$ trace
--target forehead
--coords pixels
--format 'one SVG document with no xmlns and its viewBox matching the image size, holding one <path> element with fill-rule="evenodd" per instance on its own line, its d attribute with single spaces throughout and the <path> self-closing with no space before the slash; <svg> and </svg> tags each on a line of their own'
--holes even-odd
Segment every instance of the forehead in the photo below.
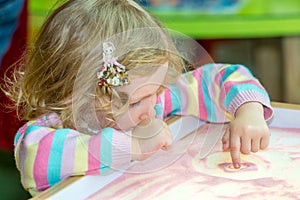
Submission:
<svg viewBox="0 0 300 200">
<path fill-rule="evenodd" d="M 116 90 L 120 92 L 124 92 L 128 94 L 131 98 L 132 99 L 142 98 L 144 96 L 148 96 L 146 95 L 152 94 L 163 84 L 168 68 L 168 63 L 166 63 L 158 67 L 158 68 L 155 72 L 149 75 L 145 74 L 145 76 L 141 77 L 130 77 L 130 70 L 128 73 L 130 81 L 130 84 L 123 86 L 117 87 Z"/>
</svg>

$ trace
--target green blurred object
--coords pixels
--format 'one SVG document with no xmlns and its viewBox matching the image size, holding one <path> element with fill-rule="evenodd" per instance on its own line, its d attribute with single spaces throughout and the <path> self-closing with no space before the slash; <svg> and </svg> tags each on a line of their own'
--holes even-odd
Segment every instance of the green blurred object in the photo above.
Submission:
<svg viewBox="0 0 300 200">
<path fill-rule="evenodd" d="M 238 8 L 232 9 L 211 11 L 195 10 L 165 11 L 153 9 L 148 9 L 157 17 L 169 28 L 183 33 L 195 38 L 202 39 L 233 38 L 246 38 L 269 37 L 287 36 L 300 34 L 300 0 L 288 0 L 284 1 L 280 0 L 241 0 L 241 4 Z"/>
<path fill-rule="evenodd" d="M 50 15 L 53 10 L 67 0 L 42 0 L 44 1 L 36 0 L 29 0 L 29 23 L 30 27 L 29 29 L 30 41 L 34 40 L 35 35 L 36 35 L 46 18 Z"/>
<path fill-rule="evenodd" d="M 259 14 L 267 16 L 267 15 L 271 15 L 275 16 L 276 14 L 279 18 L 279 16 L 288 15 L 298 15 L 299 18 L 300 10 L 300 1 L 298 0 L 284 0 L 286 1 L 278 0 L 247 0 L 244 8 L 242 9 L 241 10 L 240 14 Z"/>
<path fill-rule="evenodd" d="M 23 188 L 21 184 L 20 178 L 20 174 L 16 168 L 13 154 L 14 153 L 1 150 L 0 151 L 0 156 L 1 160 L 0 167 L 0 199 L 3 200 L 22 200 L 27 199 L 31 197 L 29 193 L 26 192 Z"/>
<path fill-rule="evenodd" d="M 214 12 L 206 12 L 202 10 L 180 10 L 180 11 L 157 9 L 149 9 L 150 12 L 160 20 L 169 28 L 199 39 L 233 38 L 277 37 L 282 36 L 299 35 L 300 31 L 300 0 L 240 0 L 241 4 L 238 9 L 229 10 Z M 39 28 L 51 10 L 61 4 L 63 0 L 58 1 L 48 0 L 41 1 L 37 0 L 31 0 L 30 3 L 32 26 L 35 29 Z"/>
</svg>

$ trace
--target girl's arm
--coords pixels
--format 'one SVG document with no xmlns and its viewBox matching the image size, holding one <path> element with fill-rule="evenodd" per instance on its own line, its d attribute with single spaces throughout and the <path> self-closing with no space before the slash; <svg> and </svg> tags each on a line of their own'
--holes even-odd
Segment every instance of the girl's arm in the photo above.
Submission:
<svg viewBox="0 0 300 200">
<path fill-rule="evenodd" d="M 26 125 L 19 130 L 16 136 L 15 143 L 15 153 L 17 166 L 21 173 L 21 180 L 24 187 L 32 193 L 52 186 L 67 177 L 75 175 L 102 174 L 106 173 L 112 169 L 124 169 L 130 164 L 131 158 L 131 137 L 122 132 L 119 132 L 111 128 L 104 128 L 101 133 L 92 136 L 83 134 L 71 129 L 53 129 L 41 126 L 28 126 Z"/>
<path fill-rule="evenodd" d="M 240 168 L 240 152 L 247 154 L 251 152 L 255 152 L 268 146 L 270 133 L 266 121 L 272 117 L 273 111 L 270 105 L 270 100 L 267 93 L 258 80 L 254 78 L 247 68 L 241 65 L 231 65 L 209 64 L 195 70 L 182 75 L 180 79 L 174 84 L 170 85 L 158 99 L 158 103 L 156 108 L 158 117 L 163 118 L 172 115 L 193 115 L 202 120 L 213 122 L 230 122 L 225 134 L 222 139 L 223 145 L 223 149 L 230 151 L 233 164 L 235 168 Z"/>
<path fill-rule="evenodd" d="M 270 100 L 267 92 L 266 91 L 256 78 L 254 78 L 248 69 L 241 65 L 208 64 L 196 69 L 193 71 L 183 74 L 177 82 L 168 86 L 164 92 L 158 97 L 158 102 L 156 109 L 159 118 L 164 118 L 171 115 L 193 115 L 204 121 L 215 122 L 228 122 L 232 120 L 240 106 L 247 102 L 259 102 L 263 107 L 264 120 L 268 120 L 273 116 L 273 111 L 270 105 Z"/>
</svg>

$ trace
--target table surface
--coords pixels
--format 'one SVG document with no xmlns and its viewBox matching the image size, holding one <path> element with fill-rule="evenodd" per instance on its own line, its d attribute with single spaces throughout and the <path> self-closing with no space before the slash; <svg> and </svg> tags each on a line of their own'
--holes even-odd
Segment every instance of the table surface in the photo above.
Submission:
<svg viewBox="0 0 300 200">
<path fill-rule="evenodd" d="M 69 177 L 52 187 L 44 191 L 32 198 L 30 198 L 34 200 L 39 199 L 45 199 L 50 197 L 56 193 L 67 187 L 71 184 L 77 181 L 83 177 L 84 176 L 72 176 L 74 177 Z M 272 105 L 273 107 L 290 109 L 295 110 L 300 110 L 300 105 L 296 104 L 283 103 L 279 102 L 272 102 Z M 174 120 L 173 118 L 172 120 Z M 175 119 L 176 121 L 176 118 Z"/>
</svg>

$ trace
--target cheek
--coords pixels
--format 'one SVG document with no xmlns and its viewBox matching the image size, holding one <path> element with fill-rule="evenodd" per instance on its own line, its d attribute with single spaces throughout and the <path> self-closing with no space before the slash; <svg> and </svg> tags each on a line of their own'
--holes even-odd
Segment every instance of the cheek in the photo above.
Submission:
<svg viewBox="0 0 300 200">
<path fill-rule="evenodd" d="M 154 95 L 146 99 L 138 106 L 128 110 L 128 111 L 120 116 L 116 119 L 117 126 L 118 128 L 123 130 L 127 130 L 131 128 L 136 127 L 141 121 L 141 116 L 145 114 L 149 115 L 149 117 L 155 117 L 154 105 L 155 105 L 157 99 L 156 95 Z"/>
<path fill-rule="evenodd" d="M 150 106 L 153 107 L 154 107 L 157 101 L 157 94 L 156 94 L 152 96 L 151 95 L 151 99 Z"/>
<path fill-rule="evenodd" d="M 139 115 L 137 111 L 135 110 L 128 110 L 128 111 L 120 116 L 116 119 L 116 122 L 118 129 L 126 130 L 134 127 L 140 122 L 139 119 Z"/>
</svg>

